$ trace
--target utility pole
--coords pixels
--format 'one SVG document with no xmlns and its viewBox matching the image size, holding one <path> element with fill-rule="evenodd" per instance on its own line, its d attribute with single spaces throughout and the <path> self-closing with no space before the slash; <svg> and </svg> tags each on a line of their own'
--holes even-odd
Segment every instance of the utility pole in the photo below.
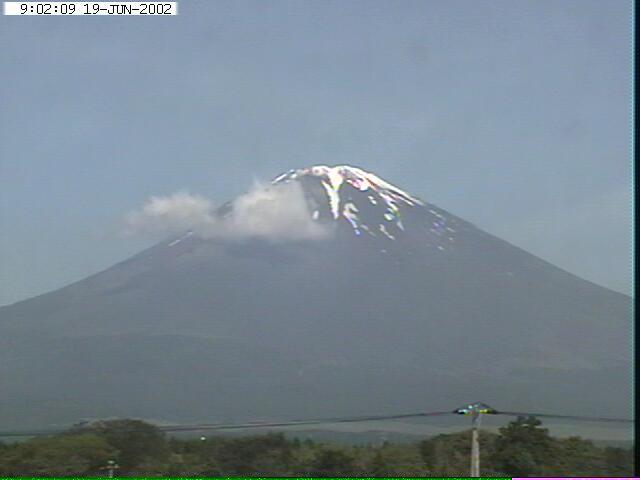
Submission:
<svg viewBox="0 0 640 480">
<path fill-rule="evenodd" d="M 480 477 L 480 455 L 479 442 L 478 438 L 479 432 L 478 432 L 480 424 L 480 413 L 475 409 L 472 414 L 472 425 L 471 456 L 471 460 L 470 477 Z"/>
<path fill-rule="evenodd" d="M 101 470 L 106 470 L 108 474 L 108 478 L 113 478 L 114 476 L 114 471 L 119 468 L 119 465 L 113 460 L 108 460 L 107 465 L 103 467 L 101 467 Z"/>
<path fill-rule="evenodd" d="M 480 477 L 480 459 L 479 436 L 479 431 L 481 414 L 496 414 L 499 412 L 485 404 L 478 402 L 460 408 L 453 411 L 453 413 L 472 416 L 471 445 L 470 477 Z"/>
</svg>

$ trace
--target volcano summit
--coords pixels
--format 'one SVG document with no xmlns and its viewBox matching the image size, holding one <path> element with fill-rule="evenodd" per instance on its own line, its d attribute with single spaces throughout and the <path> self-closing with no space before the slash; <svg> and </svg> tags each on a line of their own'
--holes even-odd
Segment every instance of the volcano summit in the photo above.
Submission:
<svg viewBox="0 0 640 480">
<path fill-rule="evenodd" d="M 631 404 L 631 299 L 576 277 L 359 168 L 316 166 L 285 173 L 260 190 L 207 213 L 206 229 L 196 225 L 100 273 L 56 291 L 0 309 L 0 425 L 19 428 L 71 423 L 83 418 L 122 416 L 179 422 L 219 422 L 445 410 L 478 398 L 501 409 L 628 417 Z"/>
</svg>

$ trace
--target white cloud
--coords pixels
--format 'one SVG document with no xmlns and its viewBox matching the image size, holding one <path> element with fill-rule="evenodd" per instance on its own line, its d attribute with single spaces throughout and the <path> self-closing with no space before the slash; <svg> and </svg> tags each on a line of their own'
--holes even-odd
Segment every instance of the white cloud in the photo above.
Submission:
<svg viewBox="0 0 640 480">
<path fill-rule="evenodd" d="M 234 201 L 232 213 L 224 223 L 229 235 L 265 237 L 278 240 L 317 239 L 326 236 L 327 230 L 311 218 L 301 187 L 296 183 L 291 183 L 266 187 L 257 185 L 248 193 L 239 197 Z"/>
<path fill-rule="evenodd" d="M 205 238 L 236 238 L 259 237 L 277 241 L 326 238 L 329 230 L 312 219 L 309 213 L 302 189 L 297 183 L 274 185 L 263 185 L 257 184 L 247 193 L 239 197 L 232 203 L 230 211 L 223 216 L 217 214 L 212 202 L 204 197 L 182 192 L 162 197 L 153 196 L 138 210 L 128 213 L 125 217 L 126 232 L 131 234 L 136 233 L 178 233 L 190 230 Z"/>
<path fill-rule="evenodd" d="M 207 225 L 212 225 L 216 223 L 213 213 L 213 205 L 208 199 L 197 195 L 192 195 L 187 192 L 179 192 L 166 197 L 153 196 L 138 210 L 129 213 L 125 216 L 126 232 L 131 234 L 138 233 L 175 233 L 194 228 L 199 229 Z"/>
</svg>

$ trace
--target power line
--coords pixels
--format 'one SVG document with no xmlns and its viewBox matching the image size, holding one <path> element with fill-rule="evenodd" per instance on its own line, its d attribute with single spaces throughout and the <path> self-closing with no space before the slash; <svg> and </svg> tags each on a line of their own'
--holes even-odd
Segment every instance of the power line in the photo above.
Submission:
<svg viewBox="0 0 640 480">
<path fill-rule="evenodd" d="M 168 431 L 210 430 L 223 430 L 253 428 L 275 427 L 288 426 L 309 425 L 343 423 L 350 423 L 370 421 L 403 419 L 408 418 L 429 417 L 449 415 L 452 412 L 427 412 L 425 413 L 416 413 L 389 415 L 373 416 L 346 417 L 315 419 L 297 420 L 278 422 L 256 422 L 241 424 L 219 424 L 179 425 L 159 426 L 159 430 Z"/>
<path fill-rule="evenodd" d="M 563 419 L 580 421 L 599 422 L 633 423 L 633 420 L 620 418 L 597 417 L 566 415 L 549 414 L 539 413 L 517 412 L 498 411 L 497 414 L 515 416 L 523 416 L 549 418 Z"/>
<path fill-rule="evenodd" d="M 180 432 L 210 430 L 227 430 L 298 426 L 343 423 L 351 423 L 371 421 L 406 419 L 411 418 L 446 416 L 461 413 L 458 411 L 423 412 L 388 415 L 341 417 L 327 418 L 305 419 L 275 422 L 257 422 L 230 424 L 185 424 L 163 425 L 155 426 L 159 430 L 165 432 Z M 535 417 L 565 419 L 577 421 L 602 422 L 633 423 L 631 419 L 581 416 L 554 414 L 504 411 L 495 411 L 495 415 Z M 83 426 L 71 426 L 66 428 L 17 431 L 0 431 L 0 437 L 25 437 L 42 436 L 66 433 L 73 429 L 82 430 Z M 129 432 L 144 431 L 140 429 L 130 429 Z M 87 427 L 91 426 L 90 422 Z"/>
<path fill-rule="evenodd" d="M 163 425 L 155 425 L 159 431 L 170 432 L 210 430 L 226 430 L 260 428 L 271 427 L 282 427 L 304 425 L 329 424 L 336 423 L 351 423 L 368 421 L 391 420 L 410 418 L 427 417 L 450 415 L 452 412 L 422 412 L 415 413 L 388 415 L 343 417 L 308 419 L 274 422 L 256 422 L 232 424 L 185 424 Z M 72 428 L 82 429 L 84 426 L 72 426 L 65 429 L 44 429 L 28 431 L 8 431 L 4 432 L 0 431 L 0 437 L 31 436 L 39 436 L 63 433 L 67 432 Z M 144 431 L 140 429 L 129 429 L 129 432 Z M 90 427 L 91 421 L 85 426 Z"/>
</svg>

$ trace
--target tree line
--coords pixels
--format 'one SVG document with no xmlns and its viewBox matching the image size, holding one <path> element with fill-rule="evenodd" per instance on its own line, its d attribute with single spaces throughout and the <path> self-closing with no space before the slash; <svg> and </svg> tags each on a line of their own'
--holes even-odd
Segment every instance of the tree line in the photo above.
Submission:
<svg viewBox="0 0 640 480">
<path fill-rule="evenodd" d="M 168 436 L 151 424 L 138 420 L 125 419 L 93 422 L 87 425 L 75 427 L 63 433 L 11 443 L 0 443 L 0 476 L 106 476 L 108 461 L 118 464 L 114 476 L 314 476 L 324 477 L 345 476 L 468 476 L 470 457 L 470 431 L 440 435 L 415 443 L 385 443 L 378 445 L 351 446 L 291 438 L 279 433 L 239 437 L 176 438 Z M 482 475 L 512 477 L 541 476 L 601 476 L 620 477 L 633 475 L 633 454 L 631 449 L 595 446 L 591 441 L 579 437 L 553 438 L 537 418 L 519 417 L 495 433 L 482 431 L 480 437 Z"/>
</svg>

